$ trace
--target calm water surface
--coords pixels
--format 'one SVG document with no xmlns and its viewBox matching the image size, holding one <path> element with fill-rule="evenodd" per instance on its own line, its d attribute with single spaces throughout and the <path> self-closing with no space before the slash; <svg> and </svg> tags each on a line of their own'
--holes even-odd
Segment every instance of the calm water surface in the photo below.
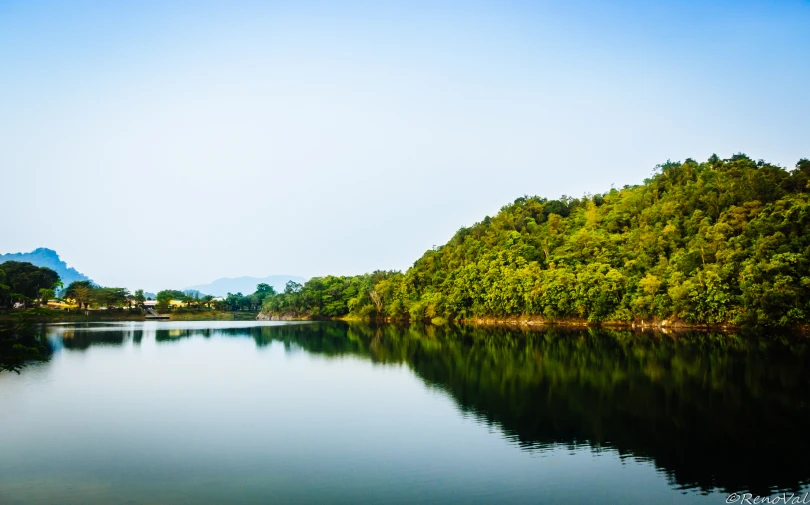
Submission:
<svg viewBox="0 0 810 505">
<path fill-rule="evenodd" d="M 810 378 L 807 342 L 712 335 L 673 336 L 599 331 L 536 331 L 352 325 L 337 323 L 146 322 L 113 324 L 51 325 L 43 328 L 54 351 L 50 361 L 29 366 L 19 374 L 0 372 L 0 504 L 416 503 L 706 503 L 721 504 L 731 491 L 767 496 L 783 491 L 806 492 L 810 487 Z"/>
</svg>

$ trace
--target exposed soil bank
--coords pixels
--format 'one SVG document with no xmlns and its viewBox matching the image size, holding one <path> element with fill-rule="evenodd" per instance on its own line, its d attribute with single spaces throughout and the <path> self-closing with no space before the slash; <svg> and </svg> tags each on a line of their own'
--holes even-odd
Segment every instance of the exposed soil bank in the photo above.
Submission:
<svg viewBox="0 0 810 505">
<path fill-rule="evenodd" d="M 569 318 L 550 320 L 540 316 L 529 316 L 513 318 L 471 318 L 462 322 L 478 325 L 509 325 L 542 326 L 585 327 L 598 327 L 614 329 L 624 329 L 699 330 L 721 332 L 735 332 L 740 330 L 742 326 L 731 324 L 694 324 L 675 319 L 660 320 L 656 319 L 631 321 L 611 321 L 591 322 L 585 319 Z"/>
</svg>

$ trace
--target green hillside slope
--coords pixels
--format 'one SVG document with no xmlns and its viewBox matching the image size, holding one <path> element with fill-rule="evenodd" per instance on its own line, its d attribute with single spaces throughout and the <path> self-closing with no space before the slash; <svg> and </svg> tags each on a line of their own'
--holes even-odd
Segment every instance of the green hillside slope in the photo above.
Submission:
<svg viewBox="0 0 810 505">
<path fill-rule="evenodd" d="M 291 282 L 284 293 L 266 299 L 265 310 L 317 317 L 359 316 L 422 319 L 438 317 L 461 319 L 488 317 L 541 316 L 548 319 L 575 318 L 592 322 L 677 319 L 688 323 L 774 325 L 808 324 L 810 312 L 810 160 L 800 160 L 792 171 L 738 154 L 724 161 L 714 156 L 702 164 L 692 161 L 662 164 L 644 184 L 577 199 L 548 200 L 538 197 L 523 197 L 471 227 L 460 229 L 446 245 L 426 252 L 406 273 L 380 272 L 358 276 L 313 278 L 302 286 Z"/>
</svg>

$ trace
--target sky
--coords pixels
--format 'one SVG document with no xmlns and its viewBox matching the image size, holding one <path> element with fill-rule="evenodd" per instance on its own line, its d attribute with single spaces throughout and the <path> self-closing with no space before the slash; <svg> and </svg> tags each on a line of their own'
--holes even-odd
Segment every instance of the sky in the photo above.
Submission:
<svg viewBox="0 0 810 505">
<path fill-rule="evenodd" d="M 0 253 L 53 248 L 71 265 L 101 284 L 151 290 L 183 287 L 235 276 L 356 274 L 381 269 L 405 270 L 428 249 L 521 196 L 582 196 L 644 181 L 660 162 L 744 153 L 789 168 L 810 152 L 810 1 L 648 2 L 622 1 L 362 2 L 0 1 L 0 229 Z"/>
</svg>

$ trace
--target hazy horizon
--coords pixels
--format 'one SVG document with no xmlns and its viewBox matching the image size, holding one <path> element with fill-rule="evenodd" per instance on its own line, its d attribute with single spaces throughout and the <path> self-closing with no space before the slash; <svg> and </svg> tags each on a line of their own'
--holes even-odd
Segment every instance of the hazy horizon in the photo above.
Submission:
<svg viewBox="0 0 810 505">
<path fill-rule="evenodd" d="M 5 189 L 0 208 L 6 218 L 0 236 L 0 252 L 27 252 L 42 246 L 56 250 L 68 264 L 102 284 L 154 290 L 189 286 L 227 277 L 282 275 L 313 276 L 408 268 L 423 252 L 524 194 L 553 198 L 599 192 L 643 181 L 660 162 L 744 153 L 791 169 L 801 157 L 809 157 L 810 3 L 805 1 L 761 2 L 604 3 L 526 2 L 345 4 L 236 2 L 222 5 L 181 2 L 104 3 L 8 2 L 0 5 L 0 163 Z"/>
<path fill-rule="evenodd" d="M 232 277 L 222 277 L 199 282 L 194 285 L 177 286 L 169 287 L 165 286 L 159 287 L 146 287 L 136 284 L 124 284 L 116 287 L 126 287 L 133 292 L 138 289 L 143 289 L 147 292 L 155 292 L 165 289 L 175 289 L 197 291 L 203 294 L 211 294 L 217 296 L 224 296 L 226 292 L 238 292 L 251 293 L 254 286 L 262 282 L 271 284 L 277 291 L 281 291 L 288 280 L 292 280 L 296 282 L 302 282 L 308 279 L 296 275 L 281 273 L 270 273 L 266 275 L 247 275 Z M 29 258 L 24 255 L 39 252 L 45 248 L 49 259 L 54 252 L 60 261 L 64 262 L 66 267 L 73 270 L 77 273 L 86 277 L 98 284 L 91 272 L 84 272 L 77 268 L 51 248 L 43 247 L 28 251 L 0 252 L 0 270 L 4 261 L 18 261 L 25 262 L 29 261 L 39 266 L 53 268 L 59 273 L 57 268 L 50 265 L 41 258 Z M 239 284 L 244 286 L 238 289 L 222 290 L 217 291 L 210 288 L 216 285 L 228 285 Z M 62 280 L 66 288 L 70 280 L 63 277 Z M 22 255 L 22 257 L 3 257 L 8 254 L 15 255 Z M 249 280 L 253 283 L 245 282 Z"/>
</svg>

